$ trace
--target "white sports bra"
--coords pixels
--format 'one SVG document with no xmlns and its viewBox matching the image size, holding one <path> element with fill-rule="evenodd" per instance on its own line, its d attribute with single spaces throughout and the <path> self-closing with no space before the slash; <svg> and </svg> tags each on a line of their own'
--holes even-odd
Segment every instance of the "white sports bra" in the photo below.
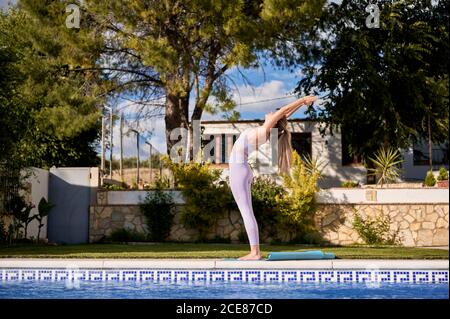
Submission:
<svg viewBox="0 0 450 319">
<path fill-rule="evenodd" d="M 234 144 L 231 151 L 230 156 L 229 163 L 246 163 L 248 160 L 248 154 L 258 149 L 262 145 L 267 142 L 267 138 L 265 129 L 261 126 L 258 127 L 248 128 L 242 131 L 240 135 Z M 250 135 L 248 134 L 253 131 L 256 133 Z"/>
</svg>

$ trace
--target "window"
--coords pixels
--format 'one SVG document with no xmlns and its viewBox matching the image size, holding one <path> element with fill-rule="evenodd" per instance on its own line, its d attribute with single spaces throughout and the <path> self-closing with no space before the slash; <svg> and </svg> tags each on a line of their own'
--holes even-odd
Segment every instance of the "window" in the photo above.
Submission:
<svg viewBox="0 0 450 319">
<path fill-rule="evenodd" d="M 357 165 L 361 165 L 362 161 L 361 156 L 357 155 L 354 155 L 350 154 L 349 143 L 344 133 L 341 136 L 342 157 L 342 166 Z"/>
<path fill-rule="evenodd" d="M 226 153 L 225 155 L 226 145 L 227 139 L 225 134 L 221 134 L 221 163 L 225 163 Z"/>
<path fill-rule="evenodd" d="M 205 154 L 206 157 L 211 157 L 212 163 L 216 163 L 219 158 L 221 163 L 228 163 L 228 154 L 231 150 L 231 148 L 237 140 L 237 135 L 233 135 L 223 134 L 213 135 L 209 134 L 207 135 L 203 135 L 201 141 L 201 147 L 203 151 L 208 143 L 213 143 L 213 144 L 210 150 L 209 154 Z M 220 139 L 220 149 L 216 143 L 217 139 Z M 232 140 L 232 145 L 227 144 Z"/>
<path fill-rule="evenodd" d="M 429 150 L 427 141 L 413 142 L 413 166 L 424 166 L 429 165 Z M 437 166 L 442 165 L 449 165 L 449 141 L 439 145 L 435 144 L 432 145 L 432 164 Z"/>
<path fill-rule="evenodd" d="M 202 135 L 201 140 L 201 148 L 203 152 L 207 144 L 209 144 L 213 139 L 214 141 L 215 136 L 211 134 L 205 134 L 207 135 Z M 213 163 L 214 162 L 215 156 L 215 147 L 212 147 L 209 152 L 209 154 L 203 154 L 204 158 L 208 158 L 209 157 L 213 159 Z"/>
<path fill-rule="evenodd" d="M 291 133 L 291 140 L 292 148 L 303 158 L 306 156 L 312 156 L 312 136 L 310 132 L 306 133 Z"/>
</svg>

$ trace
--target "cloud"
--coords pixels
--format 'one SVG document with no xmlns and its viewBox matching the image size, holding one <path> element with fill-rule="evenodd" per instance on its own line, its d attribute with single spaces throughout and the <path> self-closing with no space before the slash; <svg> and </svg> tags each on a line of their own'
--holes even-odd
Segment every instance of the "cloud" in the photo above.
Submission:
<svg viewBox="0 0 450 319">
<path fill-rule="evenodd" d="M 232 92 L 233 98 L 237 104 L 236 111 L 240 112 L 242 119 L 263 119 L 266 113 L 274 111 L 278 108 L 287 104 L 295 100 L 296 98 L 293 94 L 293 87 L 284 81 L 272 80 L 271 81 L 265 82 L 258 86 L 248 86 L 242 85 Z"/>
<path fill-rule="evenodd" d="M 278 80 L 270 80 L 272 81 L 261 83 L 263 84 L 257 86 L 241 85 L 236 88 L 231 93 L 233 99 L 237 105 L 235 110 L 241 113 L 241 119 L 263 119 L 265 114 L 265 113 L 273 111 L 277 108 L 293 101 L 296 97 L 290 96 L 292 93 L 292 88 L 286 87 L 286 83 Z M 202 117 L 203 120 L 217 120 L 222 119 L 222 113 L 216 114 L 210 114 L 205 112 Z M 213 102 L 213 98 L 211 97 L 208 102 Z"/>
<path fill-rule="evenodd" d="M 263 84 L 255 87 L 247 86 L 241 86 L 233 92 L 233 98 L 237 103 L 239 108 L 249 111 L 256 111 L 263 112 L 273 110 L 273 106 L 274 102 L 261 102 L 259 101 L 270 100 L 276 98 L 284 97 L 290 95 L 289 90 L 285 87 L 285 83 L 281 81 L 275 80 L 271 80 L 273 81 L 263 83 Z"/>
<path fill-rule="evenodd" d="M 154 119 L 142 120 L 137 131 L 141 132 L 139 141 L 140 147 L 140 151 L 139 153 L 141 158 L 147 158 L 149 154 L 149 147 L 145 142 L 147 141 L 151 143 L 153 147 L 153 152 L 166 153 L 165 128 L 164 118 Z M 123 149 L 124 157 L 135 157 L 137 154 L 136 133 L 130 130 L 137 127 L 125 122 L 123 132 Z M 113 137 L 114 149 L 113 154 L 115 158 L 119 158 L 120 154 L 120 124 L 118 120 L 114 126 Z M 147 134 L 151 130 L 154 134 Z"/>
<path fill-rule="evenodd" d="M 125 119 L 123 142 L 123 149 L 124 157 L 136 156 L 137 151 L 136 142 L 136 135 L 130 129 L 138 130 L 141 134 L 140 145 L 140 155 L 142 159 L 148 157 L 149 147 L 145 142 L 146 137 L 159 152 L 166 153 L 167 148 L 165 134 L 165 124 L 163 116 L 154 117 L 147 119 L 135 120 L 140 107 L 128 101 L 123 101 L 114 110 L 124 111 Z M 243 118 L 264 118 L 265 112 L 273 111 L 278 107 L 295 99 L 292 96 L 281 100 L 277 100 L 259 103 L 258 101 L 276 98 L 285 96 L 290 92 L 284 82 L 273 80 L 254 87 L 242 85 L 232 92 L 232 96 L 237 103 L 242 105 L 235 109 L 243 114 Z M 119 158 L 120 154 L 120 124 L 118 120 L 114 123 L 113 140 L 113 154 L 115 158 Z M 205 112 L 201 120 L 212 120 L 223 119 L 221 114 L 212 115 Z M 194 98 L 191 98 L 190 110 L 193 111 Z M 159 104 L 164 101 L 158 101 Z"/>
<path fill-rule="evenodd" d="M 142 159 L 147 158 L 149 154 L 149 146 L 144 142 L 149 141 L 154 147 L 153 152 L 166 153 L 165 128 L 164 116 L 154 116 L 150 118 L 137 120 L 138 113 L 141 107 L 129 101 L 123 101 L 114 108 L 114 114 L 123 113 L 124 115 L 124 122 L 122 144 L 124 157 L 133 157 L 137 155 L 136 134 L 133 130 L 140 132 L 140 150 L 139 154 Z M 113 157 L 118 159 L 120 156 L 120 121 L 117 119 L 114 124 L 113 135 Z M 107 119 L 110 114 L 106 113 Z"/>
<path fill-rule="evenodd" d="M 265 113 L 274 111 L 278 108 L 295 100 L 295 97 L 291 96 L 295 83 L 290 81 L 283 81 L 272 79 L 277 77 L 281 78 L 284 77 L 282 72 L 275 72 L 273 71 L 266 74 L 270 81 L 260 83 L 259 85 L 246 85 L 242 84 L 237 87 L 230 93 L 237 104 L 236 111 L 241 112 L 241 119 L 264 119 Z M 149 151 L 149 146 L 145 144 L 146 137 L 158 151 L 165 154 L 167 149 L 165 134 L 165 124 L 163 115 L 147 119 L 135 120 L 141 107 L 128 101 L 123 100 L 114 110 L 125 113 L 126 122 L 124 132 L 135 129 L 142 133 L 140 144 L 140 154 L 141 158 L 147 158 Z M 137 151 L 135 133 L 129 132 L 128 136 L 123 136 L 124 157 L 136 156 Z M 114 129 L 114 157 L 119 158 L 120 151 L 119 147 L 120 143 L 119 132 L 119 121 L 116 121 Z M 214 115 L 204 112 L 201 120 L 223 120 L 223 113 L 215 114 Z M 193 108 L 195 101 L 195 97 L 192 93 L 190 100 L 190 114 L 192 114 Z M 252 76 L 255 81 L 261 81 L 256 70 L 252 70 Z M 304 114 L 300 109 L 293 117 L 302 117 Z M 301 73 L 295 72 L 294 74 L 290 73 L 286 77 L 294 78 L 294 75 Z M 154 102 L 164 104 L 163 99 Z M 214 98 L 210 97 L 209 102 L 213 104 Z"/>
<path fill-rule="evenodd" d="M 8 8 L 10 4 L 15 5 L 17 1 L 15 0 L 0 0 L 0 9 L 4 9 Z"/>
</svg>

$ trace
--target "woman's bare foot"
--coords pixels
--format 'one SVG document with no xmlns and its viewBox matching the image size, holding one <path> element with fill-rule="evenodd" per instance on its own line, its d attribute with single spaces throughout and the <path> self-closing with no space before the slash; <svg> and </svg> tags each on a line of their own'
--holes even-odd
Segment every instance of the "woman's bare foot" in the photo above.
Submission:
<svg viewBox="0 0 450 319">
<path fill-rule="evenodd" d="M 238 260 L 259 260 L 261 259 L 261 255 L 259 254 L 250 253 L 242 257 L 238 258 Z"/>
</svg>

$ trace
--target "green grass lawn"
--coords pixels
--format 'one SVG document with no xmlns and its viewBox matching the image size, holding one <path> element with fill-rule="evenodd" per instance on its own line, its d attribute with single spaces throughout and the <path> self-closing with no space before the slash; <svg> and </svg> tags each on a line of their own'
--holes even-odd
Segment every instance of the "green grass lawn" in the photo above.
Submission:
<svg viewBox="0 0 450 319">
<path fill-rule="evenodd" d="M 141 244 L 137 245 L 125 244 L 96 244 L 74 245 L 29 245 L 0 246 L 0 258 L 116 258 L 232 258 L 241 256 L 248 253 L 248 245 L 242 244 L 204 244 L 182 243 L 165 243 L 163 244 Z M 328 247 L 297 245 L 261 245 L 264 258 L 270 251 L 296 251 L 318 249 L 336 254 L 337 258 L 346 259 L 448 259 L 448 250 L 413 248 L 386 246 L 362 246 Z"/>
</svg>

